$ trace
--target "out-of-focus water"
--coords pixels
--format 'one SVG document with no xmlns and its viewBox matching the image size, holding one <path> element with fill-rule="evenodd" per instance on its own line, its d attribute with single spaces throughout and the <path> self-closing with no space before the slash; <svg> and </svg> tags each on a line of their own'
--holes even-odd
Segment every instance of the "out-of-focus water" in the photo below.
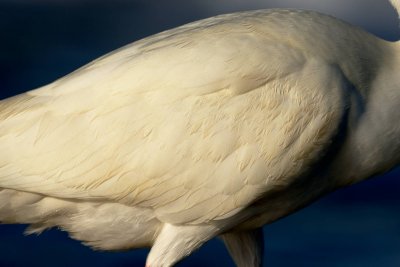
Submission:
<svg viewBox="0 0 400 267">
<path fill-rule="evenodd" d="M 168 5 L 155 1 L 97 1 L 84 1 L 69 5 L 60 0 L 49 4 L 52 1 L 8 1 L 0 0 L 0 98 L 4 98 L 45 84 L 68 73 L 95 58 L 120 46 L 150 34 L 191 21 L 212 15 L 219 12 L 198 1 L 173 1 Z M 373 267 L 378 266 L 393 267 L 400 266 L 400 170 L 395 170 L 389 174 L 334 193 L 297 213 L 265 227 L 265 253 L 267 266 L 358 266 Z M 56 230 L 47 231 L 39 236 L 22 236 L 24 226 L 15 226 L 1 225 L 0 230 L 0 266 L 114 266 L 144 266 L 147 250 L 142 250 L 119 253 L 96 252 L 68 238 L 66 233 Z M 180 264 L 180 266 L 232 266 L 233 264 L 221 242 L 213 240 Z M 374 21 L 375 33 L 389 39 L 395 39 L 399 32 L 380 30 L 379 25 L 384 21 Z M 211 6 L 210 1 L 203 1 Z"/>
</svg>

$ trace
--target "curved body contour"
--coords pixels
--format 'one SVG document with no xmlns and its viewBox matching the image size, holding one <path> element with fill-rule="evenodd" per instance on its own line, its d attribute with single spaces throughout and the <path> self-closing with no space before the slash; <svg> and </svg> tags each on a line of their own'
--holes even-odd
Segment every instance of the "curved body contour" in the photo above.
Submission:
<svg viewBox="0 0 400 267">
<path fill-rule="evenodd" d="M 0 221 L 7 223 L 30 223 L 29 232 L 39 232 L 48 227 L 58 226 L 70 232 L 72 236 L 96 248 L 113 250 L 152 246 L 147 262 L 149 266 L 171 266 L 212 237 L 220 234 L 238 265 L 251 266 L 261 264 L 262 241 L 259 237 L 260 227 L 289 214 L 328 192 L 389 170 L 399 162 L 399 127 L 390 122 L 400 119 L 395 111 L 400 100 L 400 85 L 396 79 L 399 44 L 386 42 L 340 20 L 313 12 L 293 10 L 260 10 L 219 16 L 193 23 L 146 38 L 116 51 L 47 86 L 0 101 Z"/>
</svg>

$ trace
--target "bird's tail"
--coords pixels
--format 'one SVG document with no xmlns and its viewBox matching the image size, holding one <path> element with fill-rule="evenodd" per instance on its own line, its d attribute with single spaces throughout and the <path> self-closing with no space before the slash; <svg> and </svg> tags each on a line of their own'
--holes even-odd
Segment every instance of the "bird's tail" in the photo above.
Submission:
<svg viewBox="0 0 400 267">
<path fill-rule="evenodd" d="M 11 189 L 6 189 L 0 188 L 0 223 L 13 224 L 31 224 L 24 233 L 28 234 L 39 233 L 48 228 L 57 227 L 68 232 L 72 238 L 82 241 L 83 243 L 96 249 L 107 250 L 123 250 L 133 248 L 150 246 L 156 234 L 160 227 L 160 223 L 151 210 L 127 206 L 119 203 L 107 202 L 84 202 L 77 200 L 55 198 L 39 194 L 24 192 Z"/>
<path fill-rule="evenodd" d="M 37 194 L 8 189 L 0 188 L 0 223 L 11 224 L 28 224 L 32 225 L 26 230 L 26 234 L 35 233 L 39 233 L 48 228 L 61 224 L 60 218 L 66 216 L 76 213 L 76 209 L 68 201 L 52 198 Z"/>
</svg>

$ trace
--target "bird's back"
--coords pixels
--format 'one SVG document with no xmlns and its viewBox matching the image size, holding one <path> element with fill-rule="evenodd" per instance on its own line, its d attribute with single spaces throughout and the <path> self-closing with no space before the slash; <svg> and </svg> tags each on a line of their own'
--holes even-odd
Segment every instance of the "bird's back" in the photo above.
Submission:
<svg viewBox="0 0 400 267">
<path fill-rule="evenodd" d="M 169 91 L 175 89 L 174 94 L 203 94 L 217 90 L 209 84 L 232 78 L 232 74 L 250 73 L 255 77 L 268 76 L 272 79 L 284 72 L 291 72 L 293 63 L 312 58 L 339 65 L 345 75 L 357 85 L 365 80 L 364 76 L 354 76 L 356 72 L 366 76 L 377 68 L 382 57 L 382 51 L 391 45 L 357 27 L 330 16 L 310 11 L 273 9 L 269 10 L 250 11 L 223 15 L 195 22 L 145 38 L 114 51 L 88 64 L 80 69 L 49 85 L 36 91 L 31 91 L 31 94 L 56 96 L 69 94 L 79 90 L 78 95 L 82 95 L 84 90 L 98 94 L 112 91 L 129 90 L 130 94 L 159 90 Z M 229 86 L 238 86 L 238 76 Z M 91 96 L 83 98 L 87 101 L 93 101 L 93 94 Z M 217 84 L 216 87 L 228 86 L 226 84 Z"/>
</svg>

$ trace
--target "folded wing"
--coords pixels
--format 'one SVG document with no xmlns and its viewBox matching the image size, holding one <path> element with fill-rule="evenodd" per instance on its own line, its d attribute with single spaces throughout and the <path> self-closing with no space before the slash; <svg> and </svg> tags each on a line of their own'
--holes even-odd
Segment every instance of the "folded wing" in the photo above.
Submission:
<svg viewBox="0 0 400 267">
<path fill-rule="evenodd" d="M 257 28 L 248 28 L 245 22 L 232 24 L 229 20 L 225 23 L 207 23 L 179 28 L 136 43 L 84 67 L 76 72 L 45 87 L 0 102 L 0 187 L 42 194 L 60 198 L 111 201 L 154 209 L 160 220 L 172 223 L 194 223 L 227 218 L 241 211 L 253 202 L 277 187 L 288 185 L 307 170 L 326 150 L 335 134 L 343 114 L 343 79 L 339 71 L 325 62 L 306 58 L 303 52 L 290 42 L 276 42 L 273 35 L 256 35 Z"/>
</svg>

